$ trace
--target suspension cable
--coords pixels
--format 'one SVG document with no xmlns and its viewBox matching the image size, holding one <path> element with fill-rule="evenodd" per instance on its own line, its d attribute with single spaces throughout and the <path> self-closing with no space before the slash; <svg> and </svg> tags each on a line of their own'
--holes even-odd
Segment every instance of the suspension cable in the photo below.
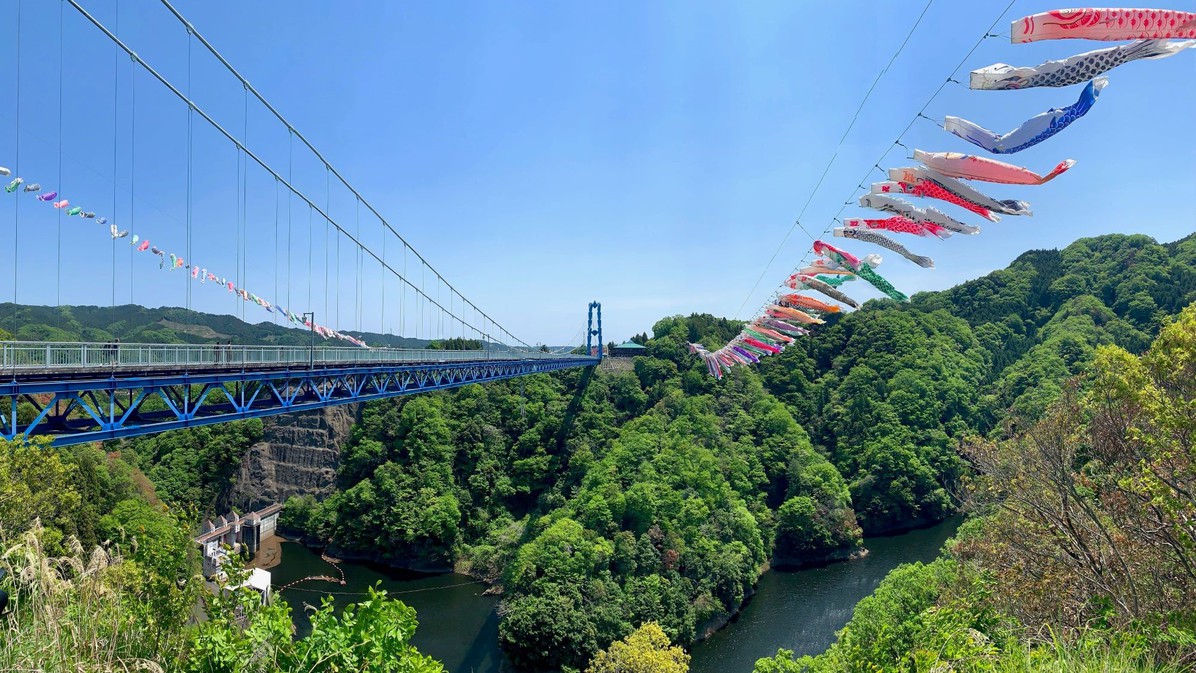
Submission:
<svg viewBox="0 0 1196 673">
<path fill-rule="evenodd" d="M 975 52 L 983 41 L 991 37 L 999 37 L 992 33 L 993 28 L 999 23 L 1017 1 L 1018 0 L 1010 0 L 1003 10 L 994 20 L 987 30 L 982 34 L 934 92 L 930 96 L 901 132 L 896 140 L 885 148 L 884 152 L 880 156 L 868 169 L 848 198 L 844 200 L 843 204 L 832 220 L 832 223 L 826 226 L 817 237 L 809 233 L 804 226 L 800 227 L 805 234 L 813 241 L 826 234 L 830 231 L 834 223 L 834 219 L 838 218 L 847 207 L 852 203 L 850 199 L 859 191 L 864 188 L 862 183 L 866 181 L 873 170 L 878 170 L 879 166 L 886 158 L 893 148 L 899 146 L 905 146 L 901 142 L 920 117 L 929 119 L 931 118 L 925 116 L 925 112 L 933 102 L 953 79 L 956 73 L 965 65 L 967 61 Z M 807 250 L 803 255 L 800 260 L 791 273 L 796 273 L 800 268 L 804 267 L 811 258 L 811 251 Z M 782 242 L 777 251 L 778 253 L 790 234 L 786 234 L 785 238 Z M 782 282 L 773 293 L 779 291 L 786 286 Z M 821 179 L 815 187 L 815 193 L 821 184 Z M 765 305 L 761 307 L 760 312 L 769 303 L 765 301 Z M 739 310 L 736 314 L 737 317 L 742 309 L 742 304 Z M 769 266 L 773 262 L 770 258 Z M 802 213 L 806 210 L 804 205 Z M 808 199 L 805 206 L 809 205 Z M 810 198 L 813 199 L 813 191 Z M 776 257 L 775 252 L 772 259 Z M 762 271 L 761 279 L 764 275 Z M 905 41 L 901 46 L 904 47 Z M 893 62 L 891 59 L 889 65 Z M 766 266 L 765 271 L 769 268 Z M 759 280 L 756 281 L 758 286 Z M 887 70 L 888 66 L 884 69 Z"/>
<path fill-rule="evenodd" d="M 333 324 L 333 329 L 339 329 L 339 319 L 335 320 L 330 320 L 331 315 L 329 311 L 329 281 L 328 283 L 330 265 L 328 259 L 330 248 L 328 241 L 330 226 L 326 218 L 325 227 L 324 252 L 325 252 L 324 267 L 325 276 L 324 289 L 324 312 L 325 320 Z M 330 201 L 330 177 L 326 169 L 326 195 L 325 212 L 331 214 Z M 338 242 L 341 237 L 337 236 Z"/>
<path fill-rule="evenodd" d="M 277 258 L 280 240 L 279 233 L 279 214 L 280 214 L 278 181 L 276 179 L 275 184 L 275 199 L 274 234 L 274 272 L 275 288 L 273 296 L 277 301 L 279 298 L 278 290 L 279 268 Z M 277 313 L 275 316 L 275 323 L 277 324 L 278 318 Z"/>
<path fill-rule="evenodd" d="M 373 205 L 368 202 L 347 180 L 315 147 L 306 137 L 302 134 L 243 76 L 232 65 L 168 0 L 161 0 L 162 4 L 182 23 L 186 26 L 191 34 L 237 79 L 296 137 L 328 168 L 349 191 L 377 217 L 388 230 L 413 252 L 422 264 L 426 266 L 451 289 L 456 290 L 415 248 L 410 245 Z M 490 319 L 496 327 L 513 340 L 529 348 L 529 344 L 516 337 L 496 322 Z M 459 297 L 485 316 L 483 311 L 458 292 Z M 74 0 L 69 0 L 76 8 L 82 10 Z M 92 18 L 93 23 L 98 23 Z"/>
<path fill-rule="evenodd" d="M 287 247 L 287 270 L 286 274 L 287 296 L 287 304 L 288 308 L 293 314 L 294 308 L 291 295 L 292 285 L 291 270 L 292 248 L 292 205 L 293 201 L 292 194 L 288 194 Z M 288 167 L 287 180 L 288 186 L 292 178 L 293 162 L 293 154 L 292 145 L 293 133 L 288 130 Z"/>
<path fill-rule="evenodd" d="M 136 167 L 135 156 L 136 146 L 135 142 L 136 136 L 136 106 L 135 85 L 137 72 L 134 64 L 131 59 L 130 64 L 129 88 L 130 92 L 130 150 L 129 154 L 130 176 L 130 214 L 129 218 L 130 230 L 135 231 L 135 192 L 137 183 L 135 171 Z M 136 246 L 129 245 L 129 301 L 130 305 L 134 304 L 134 253 Z"/>
<path fill-rule="evenodd" d="M 133 50 L 101 22 L 80 5 L 78 0 L 67 0 L 79 13 L 127 53 L 135 58 L 138 64 L 176 96 L 186 103 L 191 111 L 198 115 L 214 129 L 235 145 L 264 170 L 284 184 L 292 194 L 320 214 L 327 217 L 324 211 L 293 185 L 291 181 L 284 179 L 259 156 L 246 147 L 193 101 L 190 97 L 180 90 L 143 59 L 139 58 Z M 441 310 L 447 310 L 443 306 L 431 299 L 427 294 L 401 275 L 392 267 L 384 262 L 378 255 L 334 220 L 329 218 L 334 227 L 377 261 L 382 262 L 384 268 L 402 280 L 419 293 L 429 302 Z M 527 348 L 532 348 L 528 343 L 515 337 L 507 330 L 491 319 L 491 321 L 503 334 Z M 424 260 L 423 266 L 435 272 Z M 410 249 L 422 260 L 417 250 Z M 289 132 L 297 135 L 293 128 Z M 369 208 L 369 204 L 361 200 Z"/>
<path fill-rule="evenodd" d="M 20 177 L 21 103 L 21 46 L 22 24 L 21 18 L 22 0 L 17 0 L 17 29 L 16 50 L 17 50 L 15 79 L 16 85 L 15 165 L 16 177 Z M 14 202 L 14 224 L 13 231 L 14 235 L 13 292 L 13 303 L 17 304 L 18 293 L 19 267 L 19 235 L 20 223 L 19 212 L 21 199 L 17 198 Z"/>
<path fill-rule="evenodd" d="M 63 145 L 64 83 L 64 2 L 60 0 L 59 24 L 59 80 L 58 103 L 58 177 L 56 189 L 62 193 L 63 157 Z M 56 209 L 57 231 L 57 296 L 56 301 L 59 327 L 62 327 L 61 295 L 62 279 L 62 223 L 63 209 Z M 19 67 L 17 75 L 19 78 Z"/>
<path fill-rule="evenodd" d="M 814 238 L 801 222 L 805 213 L 838 157 L 845 141 L 877 85 L 902 52 L 934 1 L 928 0 L 921 13 L 910 29 L 905 38 L 888 62 L 878 73 L 856 109 L 852 119 L 839 140 L 830 158 L 790 228 L 780 242 L 734 315 L 738 317 L 777 257 L 796 228 L 801 228 L 803 232 L 813 240 Z"/>
<path fill-rule="evenodd" d="M 112 186 L 112 217 L 114 224 L 117 220 L 118 162 L 119 92 L 119 63 L 120 53 L 118 48 L 114 53 L 114 73 L 113 128 L 113 163 Z M 111 306 L 115 308 L 116 290 L 116 249 L 117 239 L 112 236 L 111 243 Z M 115 29 L 118 34 L 119 32 L 120 0 L 115 3 Z"/>
<path fill-rule="evenodd" d="M 189 263 L 192 257 L 191 252 L 192 195 L 193 181 L 193 106 L 188 103 L 187 118 L 187 178 L 186 201 L 186 217 L 185 221 L 186 237 L 185 251 Z M 191 58 L 192 32 L 188 29 L 187 48 L 187 87 L 186 100 L 190 101 L 192 72 Z M 190 279 L 185 277 L 186 289 L 186 308 L 191 309 L 191 286 Z"/>
</svg>

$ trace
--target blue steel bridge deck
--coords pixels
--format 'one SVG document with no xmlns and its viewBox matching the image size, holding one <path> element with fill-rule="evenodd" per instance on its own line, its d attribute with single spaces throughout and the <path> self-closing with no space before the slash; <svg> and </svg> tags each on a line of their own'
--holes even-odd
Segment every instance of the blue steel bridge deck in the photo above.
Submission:
<svg viewBox="0 0 1196 673">
<path fill-rule="evenodd" d="M 138 344 L 38 344 L 9 342 L 0 345 L 0 435 L 10 440 L 20 436 L 49 436 L 59 445 L 120 438 L 398 396 L 597 364 L 598 357 L 510 351 L 444 351 L 430 350 Z"/>
</svg>

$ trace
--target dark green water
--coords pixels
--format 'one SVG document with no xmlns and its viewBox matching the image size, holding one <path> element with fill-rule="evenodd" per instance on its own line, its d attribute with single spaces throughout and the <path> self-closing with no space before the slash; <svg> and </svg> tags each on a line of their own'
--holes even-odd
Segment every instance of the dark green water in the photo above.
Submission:
<svg viewBox="0 0 1196 673">
<path fill-rule="evenodd" d="M 749 673 L 757 658 L 774 655 L 778 648 L 792 649 L 797 655 L 821 653 L 833 640 L 835 632 L 848 621 L 855 603 L 872 592 L 887 573 L 901 563 L 934 560 L 944 542 L 961 523 L 957 518 L 931 528 L 896 536 L 867 539 L 868 556 L 864 559 L 794 572 L 766 572 L 760 579 L 756 594 L 737 619 L 707 641 L 693 646 L 691 673 Z M 485 587 L 462 575 L 450 574 L 428 576 L 344 562 L 345 587 L 318 581 L 305 582 L 281 594 L 292 608 L 300 634 L 310 630 L 303 603 L 318 606 L 324 592 L 345 592 L 358 595 L 334 595 L 338 607 L 360 599 L 360 593 L 375 583 L 417 610 L 419 626 L 412 642 L 423 652 L 442 662 L 450 673 L 496 673 L 510 669 L 497 645 L 497 597 L 481 595 Z M 336 571 L 313 552 L 295 543 L 283 543 L 282 563 L 272 570 L 275 587 L 309 575 L 337 575 Z"/>
<path fill-rule="evenodd" d="M 792 572 L 768 572 L 761 576 L 756 593 L 736 621 L 692 649 L 691 673 L 749 673 L 758 658 L 773 656 L 779 648 L 791 650 L 798 656 L 822 653 L 834 640 L 834 634 L 846 624 L 856 603 L 871 593 L 890 570 L 903 563 L 929 562 L 937 558 L 942 545 L 960 525 L 962 518 L 955 518 L 933 527 L 896 536 L 869 538 L 864 542 L 870 553 L 863 559 Z"/>
<path fill-rule="evenodd" d="M 497 597 L 481 595 L 487 587 L 467 576 L 456 574 L 425 575 L 345 562 L 341 564 L 347 585 L 341 586 L 321 581 L 307 581 L 281 593 L 282 597 L 289 603 L 299 634 L 311 632 L 305 603 L 318 607 L 325 592 L 349 592 L 357 595 L 332 595 L 338 608 L 363 599 L 360 594 L 378 582 L 392 595 L 417 610 L 419 625 L 412 642 L 420 651 L 442 662 L 450 673 L 496 673 L 505 659 L 498 645 Z M 321 575 L 337 576 L 337 572 L 316 553 L 299 544 L 285 541 L 282 545 L 282 563 L 271 570 L 273 584 L 277 587 L 306 576 Z"/>
</svg>

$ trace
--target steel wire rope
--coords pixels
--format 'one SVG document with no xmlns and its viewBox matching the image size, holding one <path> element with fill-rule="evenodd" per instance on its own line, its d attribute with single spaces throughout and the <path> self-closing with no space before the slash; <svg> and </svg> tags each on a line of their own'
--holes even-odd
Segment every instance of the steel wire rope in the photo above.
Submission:
<svg viewBox="0 0 1196 673">
<path fill-rule="evenodd" d="M 406 330 L 406 302 L 405 298 L 406 294 L 406 288 L 401 286 L 400 291 L 400 337 Z M 404 245 L 403 272 L 405 276 L 407 274 L 408 262 L 407 249 Z"/>
<path fill-rule="evenodd" d="M 71 160 L 77 169 L 84 171 L 104 181 L 110 180 L 110 174 L 102 172 L 87 162 L 94 160 L 94 154 L 86 152 L 79 154 L 73 153 L 64 147 L 60 147 L 61 154 L 64 159 L 63 166 L 66 160 Z M 144 198 L 144 194 L 136 200 L 154 210 L 163 222 L 181 223 L 182 221 L 151 199 Z M 31 139 L 42 141 L 46 145 L 51 147 L 55 146 L 54 133 L 48 136 L 42 135 L 33 130 L 25 129 L 23 135 Z M 0 112 L 0 120 L 16 123 L 14 118 Z M 136 64 L 138 58 L 135 54 L 131 54 L 131 62 Z M 60 188 L 56 190 L 61 192 Z"/>
<path fill-rule="evenodd" d="M 242 155 L 241 149 L 237 148 L 237 158 L 241 181 L 239 187 L 241 195 L 239 218 L 238 263 L 238 269 L 239 285 L 243 287 L 248 285 L 248 229 L 247 212 L 248 190 L 248 164 Z M 243 121 L 242 142 L 248 145 L 248 92 L 243 90 Z M 245 304 L 241 301 L 242 317 L 243 321 L 245 317 Z M 278 316 L 274 314 L 275 324 Z M 272 297 L 277 298 L 277 291 Z"/>
<path fill-rule="evenodd" d="M 290 191 L 292 197 L 297 197 L 319 214 L 326 216 L 320 208 L 288 180 L 284 180 L 280 174 L 269 166 L 263 159 L 246 147 L 184 93 L 175 86 L 115 35 L 101 22 L 83 8 L 77 0 L 67 0 L 76 10 L 93 25 L 135 59 L 137 63 L 173 94 L 185 102 L 193 112 L 199 116 L 229 141 L 240 147 L 247 157 L 251 159 L 270 175 L 284 184 Z M 330 222 L 339 232 L 347 237 L 364 252 L 379 262 L 383 261 L 378 254 L 366 246 L 337 222 L 330 218 Z M 383 263 L 384 268 L 400 279 L 422 296 L 424 300 L 442 310 L 445 308 L 438 304 L 420 288 L 401 276 L 393 267 Z M 530 348 L 529 344 L 514 337 L 509 331 L 496 324 L 504 335 L 521 344 L 526 348 Z M 417 250 L 411 248 L 412 252 L 423 261 Z M 292 135 L 297 135 L 293 128 L 288 130 Z M 363 204 L 370 208 L 369 203 L 362 200 Z M 424 260 L 424 266 L 431 268 Z"/>
<path fill-rule="evenodd" d="M 20 163 L 21 117 L 21 74 L 22 70 L 21 47 L 22 25 L 21 12 L 23 4 L 22 0 L 17 0 L 16 71 L 15 75 L 16 93 L 15 98 L 16 106 L 15 143 L 15 162 L 14 166 L 15 178 L 19 179 L 21 167 Z M 14 254 L 13 273 L 13 303 L 17 305 L 19 273 L 19 237 L 20 221 L 19 216 L 21 199 L 17 198 L 14 202 L 14 225 L 13 229 L 14 239 L 13 250 Z"/>
<path fill-rule="evenodd" d="M 294 313 L 293 309 L 294 307 L 291 294 L 292 286 L 291 270 L 292 250 L 292 205 L 293 201 L 292 194 L 288 194 L 287 247 L 287 253 L 286 257 L 287 263 L 286 281 L 287 291 L 287 302 L 288 310 Z M 293 176 L 293 133 L 288 130 L 288 168 L 287 181 L 289 184 Z"/>
<path fill-rule="evenodd" d="M 120 49 L 114 49 L 113 114 L 113 161 L 112 184 L 112 213 L 113 227 L 118 220 L 117 203 L 118 179 L 118 162 L 119 114 L 118 110 L 119 102 L 119 67 Z M 111 239 L 111 306 L 115 308 L 116 290 L 116 255 L 117 239 L 114 235 Z M 120 1 L 115 2 L 115 31 L 119 34 Z"/>
<path fill-rule="evenodd" d="M 241 204 L 243 197 L 243 189 L 241 155 L 240 149 L 236 148 L 236 183 L 237 197 L 235 222 L 236 228 L 236 268 L 236 285 L 241 288 L 246 285 L 241 266 L 243 240 L 241 214 Z M 236 314 L 243 320 L 244 316 L 242 302 L 237 304 Z"/>
<path fill-rule="evenodd" d="M 411 248 L 412 252 L 439 277 L 447 284 L 451 286 L 422 256 L 385 219 L 378 210 L 363 197 L 347 180 L 314 146 L 306 137 L 302 134 L 242 75 L 232 65 L 168 0 L 160 0 L 177 20 L 184 24 L 200 43 L 274 115 L 295 136 L 314 154 L 319 161 L 325 164 L 344 186 L 380 220 L 386 228 L 406 246 Z M 529 344 L 518 338 L 487 316 L 505 335 L 529 348 Z M 485 314 L 478 306 L 469 302 L 478 311 Z M 70 0 L 73 6 L 80 9 L 74 0 Z"/>
<path fill-rule="evenodd" d="M 313 307 L 313 297 L 312 293 L 313 281 L 313 250 L 314 246 L 313 235 L 313 209 L 309 205 L 308 240 L 308 261 L 309 265 L 308 274 L 308 296 L 307 301 L 308 307 L 308 311 L 312 311 Z M 327 316 L 323 316 L 325 320 Z M 313 317 L 313 323 L 315 322 Z"/>
<path fill-rule="evenodd" d="M 279 267 L 277 257 L 280 242 L 279 229 L 279 220 L 280 212 L 278 182 L 276 179 L 275 184 L 275 209 L 274 226 L 275 242 L 274 247 L 275 255 L 273 267 L 274 267 L 275 290 L 273 295 L 276 300 L 279 298 L 278 289 L 278 277 Z M 278 316 L 276 311 L 275 318 L 276 325 L 278 321 Z M 293 311 L 289 305 L 286 310 Z"/>
<path fill-rule="evenodd" d="M 191 96 L 192 64 L 192 33 L 188 27 L 187 50 L 187 85 L 186 98 L 188 102 L 187 119 L 187 178 L 186 201 L 186 243 L 185 248 L 187 259 L 191 260 L 191 232 L 192 210 L 193 168 L 193 112 L 194 106 L 190 104 Z M 186 308 L 191 310 L 191 284 L 184 274 L 184 281 L 186 285 Z"/>
<path fill-rule="evenodd" d="M 369 592 L 322 591 L 317 589 L 300 588 L 296 586 L 286 585 L 288 586 L 278 587 L 278 591 L 287 591 L 313 593 L 330 595 L 347 596 L 361 596 L 368 595 Z M 416 593 L 448 589 L 459 587 L 484 583 L 484 580 L 475 580 L 473 581 L 463 582 L 437 587 L 430 587 L 418 589 L 394 591 L 388 591 L 387 595 L 395 595 Z M 307 577 L 299 581 L 308 581 L 318 579 L 314 577 Z"/>
<path fill-rule="evenodd" d="M 328 243 L 329 226 L 326 218 L 325 230 L 324 251 L 324 270 L 325 274 L 324 291 L 324 312 L 325 320 L 329 320 L 330 315 L 329 310 L 329 297 L 328 292 L 329 288 L 328 275 L 329 268 L 328 257 L 329 248 Z M 325 212 L 330 213 L 330 178 L 326 169 L 326 197 Z"/>
<path fill-rule="evenodd" d="M 362 319 L 361 312 L 362 306 L 361 299 L 361 295 L 363 287 L 363 257 L 360 247 L 355 251 L 356 261 L 355 290 L 355 326 L 357 331 L 361 334 L 362 326 Z M 360 200 L 356 200 L 356 236 L 360 239 Z"/>
<path fill-rule="evenodd" d="M 880 165 L 885 159 L 895 146 L 903 146 L 902 141 L 907 134 L 919 118 L 925 118 L 933 122 L 936 121 L 925 115 L 925 112 L 947 85 L 952 82 L 955 75 L 959 70 L 975 52 L 978 47 L 987 39 L 993 37 L 999 37 L 999 35 L 993 34 L 992 30 L 1010 10 L 1017 0 L 1010 0 L 1003 10 L 996 18 L 986 31 L 976 41 L 947 77 L 913 116 L 910 121 L 898 136 L 897 140 L 888 145 L 885 150 L 863 176 L 851 194 L 841 207 L 832 220 L 832 226 L 835 218 L 837 219 L 851 202 L 850 200 L 859 190 L 863 188 L 862 184 L 874 170 L 878 170 Z M 811 253 L 807 250 L 803 255 L 801 259 L 791 272 L 791 275 L 804 266 L 811 258 Z M 813 242 L 819 238 L 812 235 L 802 226 L 802 230 Z M 819 237 L 823 236 L 831 230 L 831 225 L 828 225 L 820 232 Z M 774 292 L 774 294 L 786 286 L 782 282 Z M 770 301 L 766 301 L 761 310 L 770 303 Z M 775 260 L 776 253 L 772 256 Z M 736 316 L 739 316 L 738 310 Z"/>
<path fill-rule="evenodd" d="M 380 331 L 383 335 L 387 333 L 386 322 L 386 297 L 387 279 L 384 272 L 382 273 L 381 302 L 381 327 Z M 383 240 L 382 251 L 382 266 L 386 265 L 387 250 L 385 233 L 383 230 L 382 235 Z"/>
<path fill-rule="evenodd" d="M 922 11 L 889 61 L 877 74 L 855 111 L 849 124 L 840 138 L 831 157 L 791 226 L 775 250 L 745 298 L 735 313 L 735 318 L 739 316 L 764 277 L 796 228 L 801 228 L 803 232 L 810 236 L 801 220 L 837 158 L 840 150 L 862 111 L 877 85 L 902 52 L 927 13 L 934 0 L 928 0 Z"/>
<path fill-rule="evenodd" d="M 64 1 L 60 0 L 59 15 L 59 78 L 58 101 L 58 170 L 57 189 L 62 192 L 63 158 L 63 143 L 64 85 Z M 57 251 L 56 288 L 57 292 L 56 303 L 58 308 L 57 315 L 59 327 L 62 328 L 61 294 L 62 272 L 62 209 L 56 209 L 57 237 L 56 253 Z"/>
<path fill-rule="evenodd" d="M 341 328 L 340 315 L 340 295 L 341 273 L 340 269 L 341 261 L 341 255 L 340 244 L 342 237 L 338 235 L 336 238 L 336 288 L 335 297 L 336 315 L 335 328 L 339 330 Z"/>
<path fill-rule="evenodd" d="M 136 189 L 137 181 L 135 172 L 136 168 L 136 76 L 137 72 L 134 61 L 130 60 L 129 88 L 130 92 L 130 150 L 129 154 L 130 186 L 130 214 L 129 227 L 130 231 L 136 231 L 135 218 Z M 134 254 L 136 246 L 129 245 L 129 301 L 130 305 L 134 304 L 134 287 L 135 283 L 134 266 Z"/>
</svg>

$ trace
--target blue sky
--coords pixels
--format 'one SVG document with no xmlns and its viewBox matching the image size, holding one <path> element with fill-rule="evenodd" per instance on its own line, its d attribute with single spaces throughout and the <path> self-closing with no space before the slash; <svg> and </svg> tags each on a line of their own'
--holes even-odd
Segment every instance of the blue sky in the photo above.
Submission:
<svg viewBox="0 0 1196 673">
<path fill-rule="evenodd" d="M 579 331 L 590 299 L 603 301 L 606 338 L 620 340 L 673 313 L 707 312 L 747 318 L 807 252 L 811 240 L 796 230 L 754 292 L 749 292 L 816 183 L 865 92 L 912 26 L 923 3 L 674 2 L 542 3 L 254 2 L 178 0 L 178 9 L 466 296 L 527 342 L 564 343 Z M 308 209 L 254 165 L 238 180 L 238 154 L 197 116 L 192 130 L 190 208 L 187 201 L 187 110 L 67 4 L 46 0 L 9 0 L 0 13 L 0 163 L 180 255 L 186 251 L 190 210 L 190 258 L 232 279 L 244 264 L 246 288 L 336 326 L 440 337 L 460 332 L 417 317 L 420 306 L 374 264 L 364 273 L 358 298 L 355 254 L 318 215 L 309 223 Z M 943 288 L 1004 266 L 1026 249 L 1063 246 L 1080 237 L 1112 232 L 1145 233 L 1167 242 L 1196 230 L 1196 145 L 1189 137 L 1196 101 L 1196 48 L 1169 59 L 1132 63 L 1114 71 L 1095 109 L 1061 135 L 1008 159 L 1043 173 L 1066 157 L 1079 162 L 1071 172 L 1043 187 L 982 186 L 992 196 L 1030 200 L 1035 216 L 985 225 L 979 237 L 902 241 L 938 262 L 927 271 L 889 253 L 879 271 L 906 292 Z M 63 217 L 26 194 L 0 197 L 0 301 L 41 303 L 182 305 L 264 321 L 270 314 L 166 271 L 121 243 L 114 260 L 110 238 L 95 222 Z M 80 0 L 85 7 L 220 122 L 296 185 L 381 254 L 382 228 L 342 189 L 327 189 L 323 166 L 298 148 L 289 155 L 287 134 L 196 41 L 189 52 L 186 32 L 162 6 L 146 0 Z M 867 171 L 1007 3 L 936 1 L 872 96 L 803 219 L 812 234 L 826 227 Z M 926 109 L 931 117 L 956 114 L 1003 133 L 1047 108 L 1074 103 L 1080 87 L 985 93 L 950 84 Z M 955 77 L 996 61 L 1026 66 L 1109 45 L 1075 40 L 1019 45 L 994 37 L 984 41 Z M 969 152 L 971 146 L 921 119 L 902 140 L 909 148 Z M 1005 34 L 1012 19 L 1055 6 L 1021 0 L 996 27 Z M 386 261 L 402 269 L 402 248 L 390 237 Z M 881 165 L 909 165 L 898 147 Z M 244 226 L 236 205 L 244 187 Z"/>
</svg>

